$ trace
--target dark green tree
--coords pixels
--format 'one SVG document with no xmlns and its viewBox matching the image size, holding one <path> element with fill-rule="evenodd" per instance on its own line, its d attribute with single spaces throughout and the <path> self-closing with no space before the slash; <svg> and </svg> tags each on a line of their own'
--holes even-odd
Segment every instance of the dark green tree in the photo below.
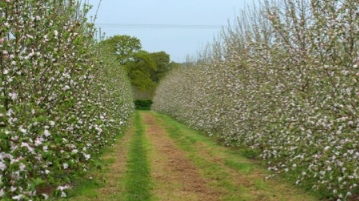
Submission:
<svg viewBox="0 0 359 201">
<path fill-rule="evenodd" d="M 132 86 L 136 89 L 140 91 L 147 91 L 155 89 L 156 83 L 152 80 L 151 75 L 154 74 L 157 70 L 157 66 L 155 61 L 151 54 L 145 51 L 141 50 L 141 51 L 133 53 L 131 59 L 125 65 L 126 70 L 131 81 Z"/>
<path fill-rule="evenodd" d="M 157 68 L 158 69 L 151 74 L 151 79 L 156 83 L 158 83 L 161 78 L 169 71 L 170 67 L 170 57 L 166 52 L 162 51 L 160 52 L 156 52 L 150 53 L 151 58 L 152 57 L 156 64 Z"/>
<path fill-rule="evenodd" d="M 121 66 L 125 67 L 126 71 L 131 82 L 133 88 L 135 92 L 150 94 L 153 94 L 161 78 L 162 78 L 172 67 L 180 65 L 170 61 L 170 55 L 163 51 L 150 53 L 146 51 L 141 50 L 141 43 L 139 39 L 126 35 L 115 35 L 105 40 L 100 42 L 100 44 L 104 49 L 108 49 L 111 53 L 115 55 L 117 59 Z"/>
<path fill-rule="evenodd" d="M 108 47 L 112 53 L 116 55 L 117 59 L 120 63 L 122 65 L 126 64 L 131 58 L 133 54 L 141 50 L 142 46 L 140 41 L 138 38 L 126 35 L 115 35 L 101 42 L 100 44 Z"/>
</svg>

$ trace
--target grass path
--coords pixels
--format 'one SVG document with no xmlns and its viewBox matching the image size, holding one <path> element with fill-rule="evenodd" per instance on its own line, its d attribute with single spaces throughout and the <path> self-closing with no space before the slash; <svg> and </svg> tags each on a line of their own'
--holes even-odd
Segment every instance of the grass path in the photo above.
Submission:
<svg viewBox="0 0 359 201">
<path fill-rule="evenodd" d="M 150 200 L 150 187 L 151 181 L 150 168 L 149 161 L 147 156 L 148 148 L 148 144 L 147 139 L 145 135 L 145 129 L 140 115 L 136 112 L 134 119 L 135 131 L 129 146 L 129 150 L 127 164 L 126 169 L 124 198 L 129 201 L 134 200 L 139 200 L 143 201 Z"/>
<path fill-rule="evenodd" d="M 220 192 L 217 192 L 216 189 L 210 187 L 207 183 L 206 179 L 201 175 L 201 171 L 193 164 L 191 160 L 187 158 L 186 153 L 182 150 L 168 137 L 165 129 L 157 123 L 156 118 L 150 113 L 142 113 L 143 115 L 144 122 L 147 126 L 146 133 L 153 148 L 149 156 L 152 162 L 152 175 L 155 187 L 153 193 L 156 200 L 166 200 L 171 201 L 184 200 L 188 201 L 203 200 L 214 201 L 219 199 Z"/>
<path fill-rule="evenodd" d="M 69 199 L 65 200 L 76 201 L 94 201 L 123 200 L 123 192 L 125 192 L 125 185 L 124 180 L 127 162 L 127 157 L 129 150 L 130 141 L 132 140 L 135 131 L 134 127 L 129 127 L 124 135 L 119 137 L 113 147 L 107 148 L 101 156 L 98 168 L 94 168 L 89 174 L 88 179 L 84 178 L 84 181 L 79 182 L 76 186 Z"/>
<path fill-rule="evenodd" d="M 111 150 L 103 156 L 105 162 L 101 170 L 95 170 L 90 174 L 94 179 L 80 185 L 74 189 L 74 194 L 70 200 L 84 201 L 97 200 L 116 200 L 133 201 L 137 200 L 164 201 L 215 201 L 219 200 L 230 201 L 313 201 L 318 199 L 310 195 L 280 179 L 263 180 L 268 172 L 255 162 L 241 156 L 238 151 L 217 145 L 213 140 L 194 131 L 166 116 L 148 111 L 137 111 L 134 116 L 133 125 Z"/>
<path fill-rule="evenodd" d="M 245 158 L 239 154 L 239 152 L 219 145 L 211 139 L 198 133 L 198 132 L 191 129 L 164 115 L 154 114 L 158 123 L 166 129 L 168 134 L 172 140 L 176 142 L 179 147 L 187 153 L 187 157 L 195 164 L 197 168 L 201 170 L 203 177 L 206 178 L 209 184 L 218 190 L 224 193 L 219 200 L 234 201 L 275 201 L 279 200 L 288 201 L 308 201 L 317 199 L 290 185 L 283 180 L 277 179 L 266 180 L 264 179 L 268 173 L 265 169 L 256 163 Z"/>
</svg>

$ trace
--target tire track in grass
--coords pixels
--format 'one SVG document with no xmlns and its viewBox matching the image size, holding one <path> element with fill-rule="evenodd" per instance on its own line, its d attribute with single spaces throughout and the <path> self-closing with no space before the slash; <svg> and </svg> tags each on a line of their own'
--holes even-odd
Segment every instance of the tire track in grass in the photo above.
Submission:
<svg viewBox="0 0 359 201">
<path fill-rule="evenodd" d="M 151 166 L 152 172 L 152 177 L 155 185 L 153 191 L 156 200 L 167 201 L 214 201 L 218 200 L 222 193 L 208 186 L 207 181 L 200 173 L 197 167 L 187 158 L 185 153 L 176 146 L 168 137 L 165 130 L 157 124 L 154 117 L 151 112 L 141 112 L 142 117 L 146 126 L 146 133 L 151 145 L 151 151 L 149 155 L 152 162 Z"/>
<path fill-rule="evenodd" d="M 318 200 L 313 196 L 309 195 L 303 191 L 290 185 L 282 179 L 264 180 L 267 171 L 253 162 L 245 158 L 236 152 L 226 147 L 219 146 L 212 140 L 164 115 L 155 114 L 158 123 L 164 127 L 169 135 L 181 149 L 185 151 L 187 155 L 201 171 L 204 177 L 208 179 L 211 185 L 225 193 L 221 200 L 230 201 L 228 200 L 239 201 L 313 201 Z"/>
<path fill-rule="evenodd" d="M 164 201 L 215 201 L 219 200 L 232 201 L 313 201 L 317 199 L 290 185 L 281 179 L 277 179 L 265 181 L 264 177 L 268 174 L 265 169 L 252 161 L 241 156 L 237 151 L 218 145 L 212 140 L 164 115 L 146 111 L 136 111 L 133 120 L 133 126 L 127 130 L 126 134 L 114 146 L 106 151 L 101 160 L 102 169 L 89 173 L 94 179 L 75 189 L 78 191 L 74 197 L 65 200 L 88 201 L 114 201 L 118 200 L 137 201 L 155 200 Z"/>
</svg>

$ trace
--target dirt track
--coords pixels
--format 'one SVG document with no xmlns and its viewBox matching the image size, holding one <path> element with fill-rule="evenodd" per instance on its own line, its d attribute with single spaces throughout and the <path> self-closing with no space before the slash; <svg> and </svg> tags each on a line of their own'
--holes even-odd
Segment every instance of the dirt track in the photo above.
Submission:
<svg viewBox="0 0 359 201">
<path fill-rule="evenodd" d="M 152 176 L 154 181 L 158 184 L 160 188 L 156 188 L 155 192 L 155 196 L 162 200 L 174 201 L 177 200 L 195 200 L 212 201 L 219 200 L 220 192 L 216 192 L 215 190 L 208 187 L 207 182 L 200 174 L 198 170 L 190 160 L 186 158 L 185 153 L 176 146 L 168 137 L 165 130 L 156 122 L 154 116 L 147 113 L 143 115 L 143 120 L 147 127 L 146 129 L 146 133 L 151 144 L 152 150 L 150 154 L 150 157 L 152 161 Z"/>
<path fill-rule="evenodd" d="M 71 197 L 70 201 L 124 200 L 135 201 L 128 197 L 127 183 L 128 179 L 134 178 L 127 173 L 136 171 L 136 167 L 132 166 L 129 170 L 128 162 L 133 151 L 130 146 L 139 127 L 143 127 L 141 136 L 150 170 L 149 192 L 150 196 L 145 200 L 156 201 L 254 201 L 314 201 L 319 200 L 314 197 L 280 179 L 265 180 L 266 170 L 255 162 L 245 158 L 236 151 L 219 145 L 212 140 L 163 115 L 148 111 L 137 111 L 140 118 L 127 131 L 123 138 L 118 141 L 110 153 L 105 154 L 102 159 L 114 162 L 104 166 L 102 170 L 92 173 L 95 182 L 101 185 L 95 189 L 87 189 L 86 193 Z M 135 179 L 134 182 L 138 182 L 138 186 L 149 185 Z M 138 166 L 140 170 L 142 166 Z"/>
</svg>

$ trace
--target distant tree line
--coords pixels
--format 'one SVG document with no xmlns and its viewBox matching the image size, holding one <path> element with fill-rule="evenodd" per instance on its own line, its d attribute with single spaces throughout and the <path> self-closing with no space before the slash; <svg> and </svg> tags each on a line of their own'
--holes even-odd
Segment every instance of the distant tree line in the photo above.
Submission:
<svg viewBox="0 0 359 201">
<path fill-rule="evenodd" d="M 160 80 L 170 69 L 174 68 L 180 64 L 170 61 L 170 55 L 163 51 L 157 52 L 148 52 L 142 49 L 141 41 L 137 38 L 132 36 L 124 35 L 116 35 L 100 42 L 101 45 L 106 48 L 114 55 L 121 66 L 124 67 L 130 79 L 134 92 L 135 99 L 151 99 L 156 88 Z"/>
</svg>

